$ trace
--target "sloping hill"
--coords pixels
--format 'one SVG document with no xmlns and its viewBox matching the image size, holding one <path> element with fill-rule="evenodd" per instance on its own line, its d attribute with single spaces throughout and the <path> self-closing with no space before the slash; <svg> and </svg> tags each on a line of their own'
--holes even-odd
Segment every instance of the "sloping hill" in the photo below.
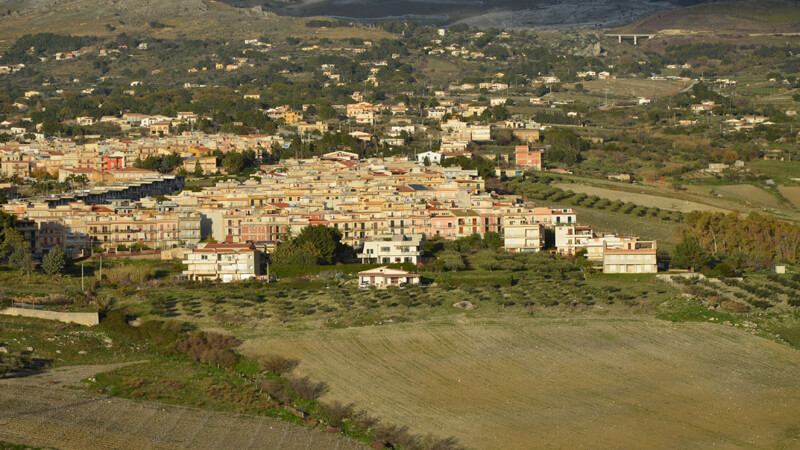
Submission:
<svg viewBox="0 0 800 450">
<path fill-rule="evenodd" d="M 314 37 L 346 38 L 345 33 L 368 39 L 377 39 L 393 36 L 382 31 L 363 28 L 344 28 L 329 30 L 311 30 L 304 26 L 305 19 L 280 17 L 273 13 L 264 11 L 260 7 L 248 8 L 238 8 L 213 0 L 25 0 L 12 0 L 4 2 L 0 1 L 0 47 L 10 46 L 17 37 L 30 33 L 47 32 L 76 35 L 110 36 L 122 33 L 137 34 L 165 39 L 184 38 L 214 38 L 233 39 L 256 38 L 266 35 L 280 40 L 288 36 L 306 37 L 314 33 Z"/>
<path fill-rule="evenodd" d="M 284 332 L 246 342 L 244 352 L 250 354 L 276 353 L 301 358 L 303 371 L 330 382 L 332 399 L 352 401 L 369 412 L 391 421 L 409 424 L 413 431 L 452 435 L 471 448 L 575 448 L 586 446 L 601 448 L 726 447 L 789 448 L 797 435 L 796 407 L 800 406 L 800 392 L 795 384 L 800 374 L 800 355 L 798 351 L 732 327 L 703 323 L 674 323 L 649 319 L 530 319 L 514 318 L 476 319 L 466 316 L 444 323 L 432 322 L 333 330 Z"/>
<path fill-rule="evenodd" d="M 800 2 L 792 1 L 772 0 L 760 1 L 748 0 L 744 1 L 716 3 L 694 6 L 682 9 L 662 12 L 627 26 L 621 27 L 617 31 L 625 33 L 689 32 L 758 33 L 775 33 L 800 32 Z"/>
</svg>

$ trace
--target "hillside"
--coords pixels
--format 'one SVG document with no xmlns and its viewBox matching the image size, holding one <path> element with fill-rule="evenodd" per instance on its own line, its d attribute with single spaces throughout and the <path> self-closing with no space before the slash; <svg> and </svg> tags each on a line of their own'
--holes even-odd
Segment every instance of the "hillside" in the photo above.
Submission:
<svg viewBox="0 0 800 450">
<path fill-rule="evenodd" d="M 300 358 L 311 377 L 323 377 L 330 382 L 332 399 L 351 401 L 379 416 L 410 425 L 416 431 L 455 435 L 470 448 L 521 448 L 528 447 L 575 448 L 592 441 L 592 446 L 632 448 L 743 446 L 779 448 L 788 444 L 797 431 L 792 412 L 800 403 L 795 381 L 800 365 L 800 352 L 733 328 L 710 324 L 672 323 L 642 318 L 598 318 L 532 319 L 510 318 L 480 319 L 468 314 L 445 323 L 430 323 L 320 331 L 292 331 L 246 342 L 244 352 L 253 355 L 275 352 Z"/>
<path fill-rule="evenodd" d="M 764 1 L 745 1 L 706 4 L 675 10 L 661 12 L 626 26 L 620 27 L 617 31 L 625 33 L 652 33 L 663 32 L 677 35 L 682 32 L 775 33 L 800 32 L 800 3 L 793 1 L 770 0 Z"/>
<path fill-rule="evenodd" d="M 188 0 L 184 1 L 168 0 L 61 0 L 53 1 L 35 0 L 23 2 L 11 0 L 0 3 L 0 47 L 10 46 L 16 38 L 25 34 L 45 31 L 62 34 L 108 36 L 117 35 L 121 33 L 142 34 L 160 39 L 191 38 L 205 38 L 212 37 L 241 39 L 267 36 L 276 39 L 283 39 L 287 36 L 305 37 L 313 33 L 318 38 L 326 37 L 339 39 L 354 36 L 376 39 L 392 36 L 388 33 L 364 28 L 341 28 L 329 30 L 311 30 L 302 25 L 306 20 L 278 16 L 259 7 L 246 9 L 233 7 L 213 0 Z"/>
</svg>

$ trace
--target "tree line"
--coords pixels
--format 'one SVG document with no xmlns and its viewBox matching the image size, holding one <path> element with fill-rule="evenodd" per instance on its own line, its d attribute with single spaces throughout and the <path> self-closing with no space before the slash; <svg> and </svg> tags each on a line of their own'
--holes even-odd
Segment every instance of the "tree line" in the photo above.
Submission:
<svg viewBox="0 0 800 450">
<path fill-rule="evenodd" d="M 800 259 L 800 227 L 778 219 L 753 213 L 742 218 L 738 212 L 727 213 L 695 211 L 684 216 L 683 238 L 696 241 L 698 246 L 712 257 L 729 263 L 736 267 L 752 267 L 769 266 L 775 263 L 797 263 Z"/>
</svg>

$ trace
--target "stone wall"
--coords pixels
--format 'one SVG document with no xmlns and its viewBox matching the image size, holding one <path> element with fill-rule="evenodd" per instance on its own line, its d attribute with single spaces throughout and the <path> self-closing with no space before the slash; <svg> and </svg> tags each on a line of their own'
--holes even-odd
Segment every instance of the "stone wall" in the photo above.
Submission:
<svg viewBox="0 0 800 450">
<path fill-rule="evenodd" d="M 67 323 L 75 323 L 88 326 L 95 326 L 99 324 L 99 313 L 75 313 L 51 311 L 12 307 L 0 310 L 0 314 L 15 316 L 19 316 L 43 319 L 48 320 L 54 320 Z"/>
</svg>

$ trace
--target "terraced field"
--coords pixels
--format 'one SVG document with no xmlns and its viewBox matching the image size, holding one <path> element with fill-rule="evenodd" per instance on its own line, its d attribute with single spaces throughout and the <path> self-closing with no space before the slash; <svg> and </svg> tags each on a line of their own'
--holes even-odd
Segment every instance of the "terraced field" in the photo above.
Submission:
<svg viewBox="0 0 800 450">
<path fill-rule="evenodd" d="M 686 213 L 697 210 L 703 211 L 728 212 L 729 210 L 697 202 L 642 193 L 637 193 L 581 184 L 575 183 L 553 183 L 553 186 L 566 190 L 570 190 L 577 193 L 584 193 L 588 195 L 594 195 L 612 200 L 620 200 L 624 202 L 630 202 L 651 207 L 656 207 L 660 209 L 678 211 Z"/>
<path fill-rule="evenodd" d="M 413 431 L 457 436 L 463 444 L 475 448 L 573 448 L 588 444 L 598 448 L 711 447 L 791 448 L 800 444 L 796 412 L 800 404 L 800 352 L 733 327 L 700 323 L 675 323 L 634 316 L 617 319 L 599 316 L 543 319 L 521 318 L 479 318 L 468 314 L 433 322 L 333 330 L 285 331 L 245 343 L 244 352 L 251 355 L 277 353 L 302 359 L 301 371 L 331 383 L 331 398 L 350 401 L 391 422 L 409 424 Z"/>
<path fill-rule="evenodd" d="M 339 449 L 364 448 L 361 444 L 342 437 L 270 418 L 229 414 L 108 397 L 63 387 L 73 385 L 81 378 L 112 367 L 99 367 L 85 366 L 32 377 L 0 380 L 0 441 L 22 443 L 27 445 L 65 449 L 110 449 L 114 448 L 137 449 L 151 448 L 162 449 L 190 448 L 207 449 L 243 449 L 250 448 L 299 449 L 322 448 Z"/>
</svg>

